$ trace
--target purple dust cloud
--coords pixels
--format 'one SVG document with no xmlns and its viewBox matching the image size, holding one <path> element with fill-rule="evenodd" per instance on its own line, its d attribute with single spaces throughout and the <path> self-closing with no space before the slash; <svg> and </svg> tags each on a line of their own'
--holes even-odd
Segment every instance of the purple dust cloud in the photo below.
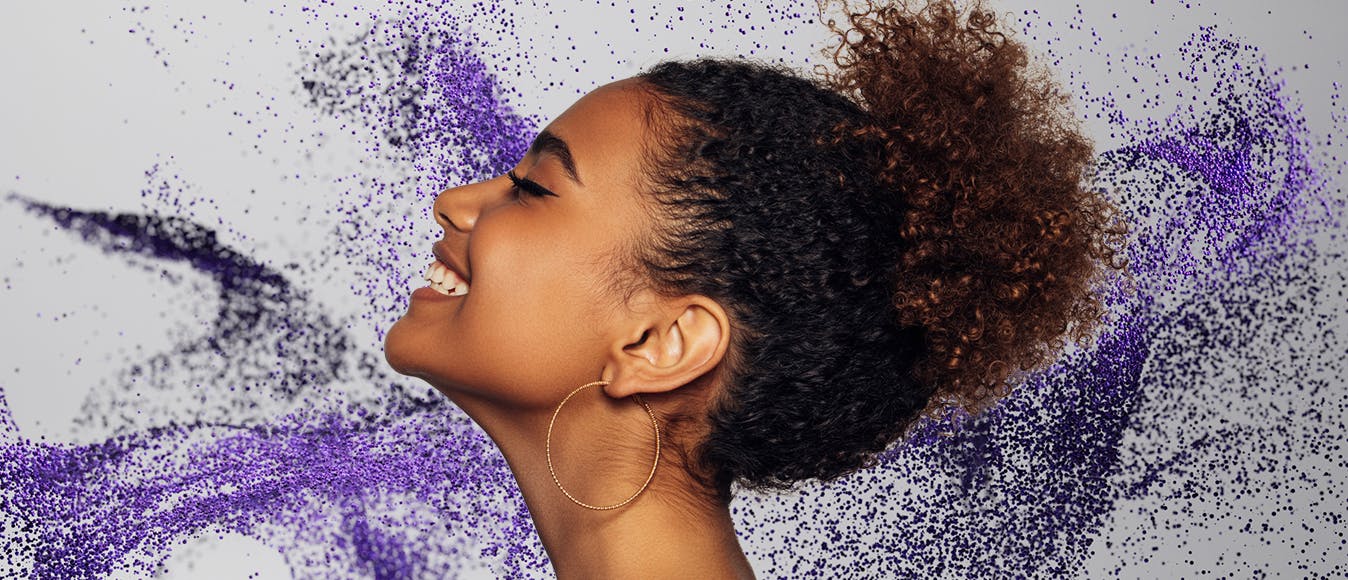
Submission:
<svg viewBox="0 0 1348 580">
<path fill-rule="evenodd" d="M 97 444 L 50 443 L 20 434 L 0 391 L 0 550 L 9 557 L 11 574 L 40 578 L 102 577 L 118 571 L 152 575 L 184 538 L 227 530 L 257 538 L 280 551 L 297 577 L 454 577 L 485 561 L 501 577 L 550 577 L 551 569 L 503 457 L 468 417 L 426 387 L 386 370 L 379 347 L 384 329 L 405 309 L 412 276 L 435 236 L 427 208 L 442 187 L 496 175 L 515 163 L 542 119 L 517 114 L 511 104 L 520 73 L 485 64 L 474 18 L 510 22 L 502 7 L 482 2 L 474 12 L 407 2 L 394 18 L 343 12 L 364 22 L 354 36 L 304 46 L 292 96 L 365 138 L 369 164 L 331 181 L 343 197 L 331 235 L 339 252 L 306 266 L 266 264 L 219 240 L 220 228 L 173 201 L 174 180 L 158 167 L 146 172 L 145 213 L 82 210 L 43 202 L 40 191 L 17 191 L 2 203 L 129 264 L 178 264 L 208 278 L 219 304 L 199 333 L 126 365 L 85 401 L 75 425 L 105 429 L 114 435 Z M 1344 376 L 1344 344 L 1332 327 L 1344 309 L 1342 255 L 1322 240 L 1340 230 L 1339 159 L 1325 154 L 1274 70 L 1266 70 L 1259 49 L 1205 26 L 1180 48 L 1190 70 L 1155 87 L 1129 86 L 1127 99 L 1178 94 L 1187 106 L 1129 119 L 1115 94 L 1075 85 L 1087 112 L 1105 118 L 1123 146 L 1098 153 L 1095 185 L 1119 202 L 1131 226 L 1131 279 L 1105 287 L 1114 320 L 1091 348 L 1072 350 L 985 416 L 925 425 L 868 471 L 782 495 L 741 494 L 731 506 L 742 542 L 761 577 L 1059 577 L 1083 574 L 1093 553 L 1126 565 L 1146 563 L 1155 530 L 1178 512 L 1249 539 L 1279 534 L 1267 522 L 1231 520 L 1232 497 L 1263 494 L 1305 531 L 1295 560 L 1272 564 L 1328 575 L 1345 573 L 1342 522 L 1348 491 L 1332 470 L 1297 470 L 1298 465 L 1345 464 L 1343 388 L 1320 377 Z M 350 321 L 331 311 L 299 282 L 333 260 L 353 265 L 374 336 L 357 336 Z M 768 17 L 817 27 L 812 10 L 742 8 L 717 26 L 745 26 Z M 1112 519 L 1131 509 L 1154 524 L 1102 538 Z M 1235 569 L 1251 575 L 1264 571 L 1258 555 L 1233 553 Z M 1240 417 L 1220 429 L 1184 427 L 1234 409 Z M 695 17 L 679 8 L 664 28 Z M 1145 67 L 1125 51 L 1113 59 Z M 154 53 L 172 67 L 167 47 Z M 1169 512 L 1146 507 L 1161 499 Z"/>
</svg>

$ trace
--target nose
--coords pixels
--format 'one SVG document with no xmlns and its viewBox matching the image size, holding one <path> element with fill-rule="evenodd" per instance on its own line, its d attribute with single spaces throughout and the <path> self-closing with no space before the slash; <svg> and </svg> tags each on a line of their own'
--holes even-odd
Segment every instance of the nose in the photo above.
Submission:
<svg viewBox="0 0 1348 580">
<path fill-rule="evenodd" d="M 436 221 L 446 233 L 455 232 L 466 233 L 471 232 L 480 216 L 488 209 L 504 201 L 509 190 L 502 182 L 507 178 L 500 177 L 448 189 L 437 195 L 433 205 L 433 211 Z"/>
</svg>

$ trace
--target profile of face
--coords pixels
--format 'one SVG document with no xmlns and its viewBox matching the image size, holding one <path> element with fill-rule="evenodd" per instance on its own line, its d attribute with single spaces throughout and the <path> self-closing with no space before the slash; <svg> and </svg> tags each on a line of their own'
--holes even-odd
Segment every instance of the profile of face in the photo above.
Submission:
<svg viewBox="0 0 1348 580">
<path fill-rule="evenodd" d="M 431 275 L 442 280 L 441 291 L 428 286 L 413 292 L 407 313 L 390 328 L 385 341 L 386 359 L 397 372 L 423 378 L 476 418 L 475 409 L 522 410 L 552 409 L 569 390 L 591 381 L 644 373 L 641 389 L 669 389 L 690 378 L 690 373 L 649 373 L 653 365 L 690 367 L 684 360 L 702 350 L 697 372 L 705 372 L 719 346 L 724 314 L 712 315 L 717 306 L 698 296 L 681 302 L 616 298 L 615 283 L 630 275 L 617 257 L 649 231 L 652 218 L 638 192 L 644 187 L 640 159 L 649 135 L 642 105 L 651 97 L 631 79 L 606 85 L 581 98 L 539 133 L 525 157 L 507 175 L 443 191 L 435 200 L 432 213 L 444 236 L 435 244 Z M 717 340 L 690 345 L 683 334 L 691 328 L 711 329 Z"/>
</svg>

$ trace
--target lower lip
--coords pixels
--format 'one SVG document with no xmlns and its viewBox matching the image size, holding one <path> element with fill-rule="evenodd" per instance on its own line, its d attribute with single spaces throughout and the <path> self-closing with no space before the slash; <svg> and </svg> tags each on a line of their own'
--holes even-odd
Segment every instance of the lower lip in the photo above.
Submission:
<svg viewBox="0 0 1348 580">
<path fill-rule="evenodd" d="M 462 296 L 452 296 L 443 294 L 427 286 L 418 288 L 411 293 L 411 298 L 422 301 L 449 301 Z"/>
</svg>

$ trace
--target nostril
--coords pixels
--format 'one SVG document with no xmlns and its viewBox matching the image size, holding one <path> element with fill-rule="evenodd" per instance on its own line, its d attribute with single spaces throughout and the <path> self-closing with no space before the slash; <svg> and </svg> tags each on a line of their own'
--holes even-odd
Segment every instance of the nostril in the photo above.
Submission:
<svg viewBox="0 0 1348 580">
<path fill-rule="evenodd" d="M 436 218 L 440 225 L 445 229 L 452 229 L 458 231 L 462 231 L 450 218 L 444 211 L 438 211 L 436 214 Z"/>
</svg>

